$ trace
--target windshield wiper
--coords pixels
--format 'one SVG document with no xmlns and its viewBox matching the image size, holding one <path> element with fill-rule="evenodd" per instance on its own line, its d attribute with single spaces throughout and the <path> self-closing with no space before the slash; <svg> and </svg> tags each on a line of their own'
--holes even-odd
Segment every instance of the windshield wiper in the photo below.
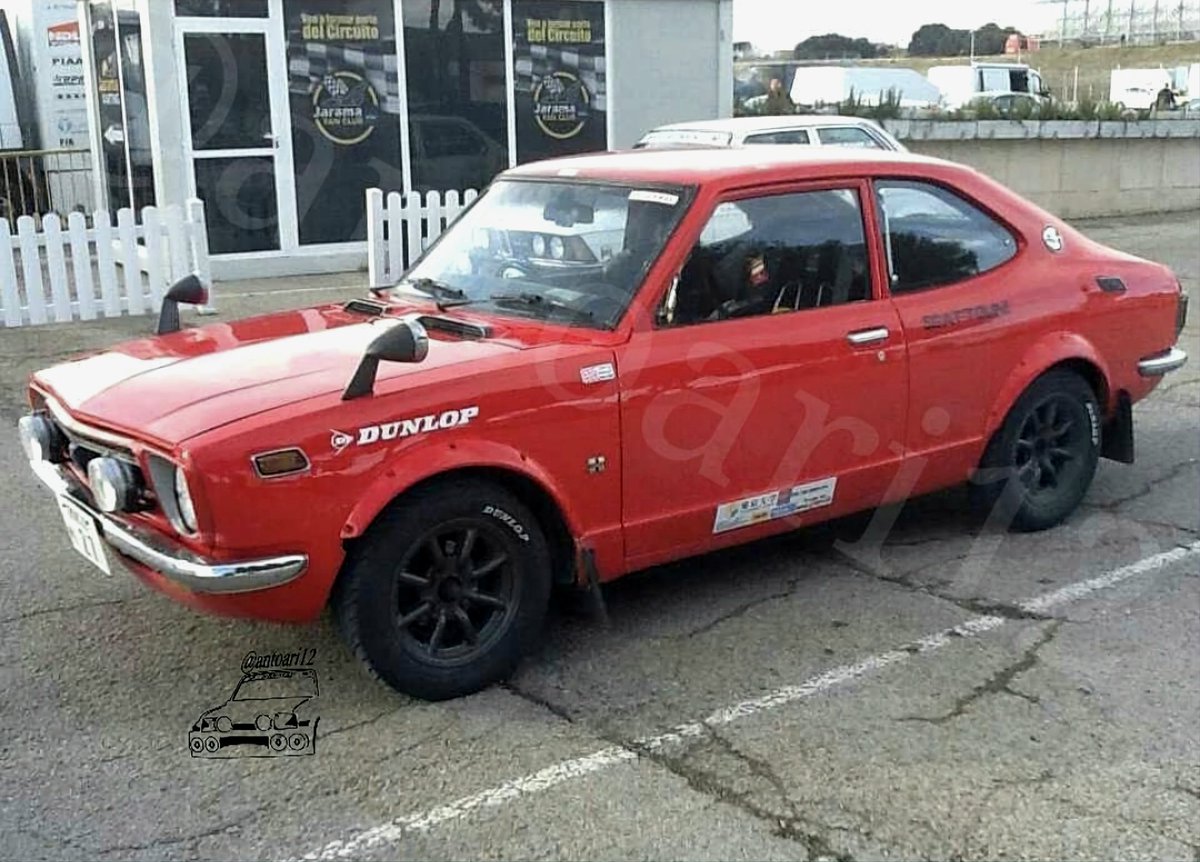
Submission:
<svg viewBox="0 0 1200 862">
<path fill-rule="evenodd" d="M 548 312 L 563 312 L 581 322 L 593 322 L 596 316 L 590 311 L 579 309 L 557 300 L 549 298 L 541 294 L 530 292 L 519 293 L 500 293 L 492 294 L 488 299 L 494 304 L 501 307 L 521 307 L 533 309 L 542 309 Z"/>
<path fill-rule="evenodd" d="M 403 285 L 430 296 L 434 299 L 436 307 L 441 311 L 470 304 L 476 301 L 469 298 L 464 291 L 432 278 L 417 278 L 403 280 L 398 286 Z"/>
</svg>

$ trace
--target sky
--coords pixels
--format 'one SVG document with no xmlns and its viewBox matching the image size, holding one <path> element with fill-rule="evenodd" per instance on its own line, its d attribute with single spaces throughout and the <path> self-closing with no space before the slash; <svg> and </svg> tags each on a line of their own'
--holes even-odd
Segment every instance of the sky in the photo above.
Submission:
<svg viewBox="0 0 1200 862">
<path fill-rule="evenodd" d="M 733 0 L 734 40 L 751 42 L 760 50 L 791 48 L 809 36 L 834 32 L 853 37 L 865 36 L 873 41 L 907 45 L 912 34 L 921 24 L 938 22 L 957 28 L 978 27 L 990 22 L 1034 33 L 1050 29 L 1061 11 L 1061 5 L 1041 3 L 1033 0 L 842 0 Z"/>
</svg>

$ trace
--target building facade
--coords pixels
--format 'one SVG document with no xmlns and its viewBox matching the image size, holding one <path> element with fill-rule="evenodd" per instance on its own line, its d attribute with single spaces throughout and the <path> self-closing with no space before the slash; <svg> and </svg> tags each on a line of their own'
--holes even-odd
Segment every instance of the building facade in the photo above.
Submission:
<svg viewBox="0 0 1200 862">
<path fill-rule="evenodd" d="M 177 203 L 196 195 L 205 201 L 215 275 L 230 278 L 355 269 L 365 263 L 365 191 L 369 188 L 421 192 L 483 188 L 497 172 L 536 159 L 629 146 L 654 124 L 731 114 L 732 0 L 79 0 L 98 196 L 106 209 Z"/>
</svg>

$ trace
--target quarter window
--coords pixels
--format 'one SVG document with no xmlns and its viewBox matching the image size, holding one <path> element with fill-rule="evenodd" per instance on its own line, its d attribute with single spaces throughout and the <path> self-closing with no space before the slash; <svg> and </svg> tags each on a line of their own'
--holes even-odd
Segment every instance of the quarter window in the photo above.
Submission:
<svg viewBox="0 0 1200 862">
<path fill-rule="evenodd" d="M 866 300 L 872 295 L 859 196 L 854 190 L 840 189 L 785 194 L 723 202 L 714 212 L 667 299 L 662 318 L 667 324 L 682 324 L 801 311 Z"/>
<path fill-rule="evenodd" d="M 876 186 L 885 235 L 885 240 L 893 294 L 956 283 L 998 267 L 1016 255 L 1017 242 L 1009 230 L 955 194 L 937 186 L 921 182 L 887 181 Z"/>
<path fill-rule="evenodd" d="M 835 146 L 865 148 L 881 148 L 877 140 L 862 128 L 845 127 L 819 129 L 820 141 L 827 146 Z"/>
<path fill-rule="evenodd" d="M 802 129 L 791 129 L 746 136 L 744 143 L 748 145 L 773 144 L 810 144 L 808 132 Z"/>
</svg>

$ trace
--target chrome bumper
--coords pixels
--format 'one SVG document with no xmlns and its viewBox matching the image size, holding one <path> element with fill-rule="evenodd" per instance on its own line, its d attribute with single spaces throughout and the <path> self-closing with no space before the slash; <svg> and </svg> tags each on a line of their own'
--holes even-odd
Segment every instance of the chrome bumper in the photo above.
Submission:
<svg viewBox="0 0 1200 862">
<path fill-rule="evenodd" d="M 1186 364 L 1188 357 L 1186 352 L 1176 347 L 1172 347 L 1171 349 L 1160 354 L 1142 359 L 1138 364 L 1139 374 L 1144 377 L 1152 377 L 1161 376 L 1179 369 Z"/>
<path fill-rule="evenodd" d="M 105 541 L 119 553 L 159 573 L 168 579 L 198 593 L 232 593 L 258 590 L 278 586 L 297 578 L 307 568 L 307 555 L 291 555 L 233 562 L 211 562 L 146 531 L 121 524 L 103 513 L 71 491 L 71 485 L 57 466 L 41 460 L 30 464 L 35 474 L 55 495 L 65 495 L 95 518 Z"/>
</svg>

